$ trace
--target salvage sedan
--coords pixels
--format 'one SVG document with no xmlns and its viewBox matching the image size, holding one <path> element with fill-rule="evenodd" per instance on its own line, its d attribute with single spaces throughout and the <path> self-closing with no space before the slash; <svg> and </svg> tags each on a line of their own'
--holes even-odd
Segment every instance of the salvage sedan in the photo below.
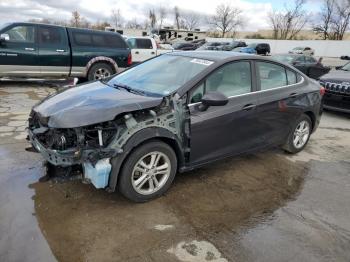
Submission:
<svg viewBox="0 0 350 262">
<path fill-rule="evenodd" d="M 56 166 L 65 167 L 75 165 L 83 165 L 84 180 L 90 181 L 96 188 L 104 188 L 111 193 L 117 189 L 128 199 L 138 202 L 143 202 L 165 194 L 173 181 L 176 173 L 191 170 L 216 160 L 273 146 L 281 146 L 290 153 L 297 153 L 305 147 L 312 132 L 317 128 L 321 113 L 322 97 L 324 90 L 320 85 L 292 67 L 267 58 L 236 53 L 216 51 L 192 51 L 166 54 L 147 61 L 108 79 L 92 82 L 68 89 L 47 98 L 33 108 L 29 120 L 29 139 L 33 146 L 47 161 Z"/>
</svg>

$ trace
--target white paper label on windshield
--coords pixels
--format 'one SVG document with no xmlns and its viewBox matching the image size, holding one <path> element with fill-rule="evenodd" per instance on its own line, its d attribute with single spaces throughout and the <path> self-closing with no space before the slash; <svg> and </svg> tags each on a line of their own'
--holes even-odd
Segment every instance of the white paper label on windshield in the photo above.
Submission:
<svg viewBox="0 0 350 262">
<path fill-rule="evenodd" d="M 189 62 L 200 64 L 203 65 L 208 66 L 214 63 L 215 62 L 207 60 L 201 59 L 193 59 Z"/>
</svg>

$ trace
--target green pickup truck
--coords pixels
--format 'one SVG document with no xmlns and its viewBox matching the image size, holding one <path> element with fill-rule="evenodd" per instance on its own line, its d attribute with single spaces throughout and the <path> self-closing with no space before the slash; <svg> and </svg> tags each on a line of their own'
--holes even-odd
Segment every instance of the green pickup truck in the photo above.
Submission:
<svg viewBox="0 0 350 262">
<path fill-rule="evenodd" d="M 57 78 L 76 77 L 84 79 L 93 80 L 101 79 L 109 76 L 117 72 L 119 68 L 124 68 L 131 65 L 131 51 L 124 39 L 118 33 L 66 27 L 51 25 L 31 23 L 13 23 L 0 26 L 0 78 L 4 77 L 15 78 Z"/>
</svg>

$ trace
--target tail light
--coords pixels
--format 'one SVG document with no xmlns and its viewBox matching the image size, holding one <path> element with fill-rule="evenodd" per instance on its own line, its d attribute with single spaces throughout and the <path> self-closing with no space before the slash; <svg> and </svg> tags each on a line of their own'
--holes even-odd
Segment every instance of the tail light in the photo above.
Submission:
<svg viewBox="0 0 350 262">
<path fill-rule="evenodd" d="M 127 65 L 130 66 L 131 66 L 132 62 L 132 56 L 130 52 L 128 55 L 127 61 Z"/>
<path fill-rule="evenodd" d="M 156 44 L 157 49 L 160 49 L 160 45 L 157 41 Z"/>
<path fill-rule="evenodd" d="M 320 91 L 320 95 L 323 96 L 325 94 L 326 90 L 323 86 L 321 86 Z"/>
</svg>

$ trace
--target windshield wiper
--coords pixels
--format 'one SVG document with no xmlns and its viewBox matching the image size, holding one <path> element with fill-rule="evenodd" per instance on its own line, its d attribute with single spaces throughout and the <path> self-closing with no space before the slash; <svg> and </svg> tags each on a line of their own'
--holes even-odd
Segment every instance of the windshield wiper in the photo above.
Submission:
<svg viewBox="0 0 350 262">
<path fill-rule="evenodd" d="M 113 87 L 125 89 L 127 91 L 131 93 L 143 95 L 146 95 L 146 92 L 140 90 L 134 89 L 127 85 L 118 83 L 114 83 L 116 84 L 113 84 Z"/>
</svg>

